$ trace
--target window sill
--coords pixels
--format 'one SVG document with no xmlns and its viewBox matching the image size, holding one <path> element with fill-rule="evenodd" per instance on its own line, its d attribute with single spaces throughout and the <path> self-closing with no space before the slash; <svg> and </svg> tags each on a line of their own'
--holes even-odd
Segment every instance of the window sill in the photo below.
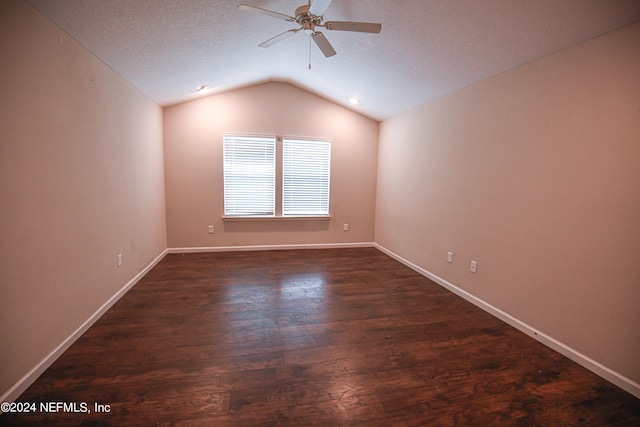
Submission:
<svg viewBox="0 0 640 427">
<path fill-rule="evenodd" d="M 332 215 L 302 215 L 298 216 L 222 216 L 223 221 L 235 222 L 254 221 L 277 221 L 290 220 L 299 221 L 310 220 L 315 221 L 330 220 Z"/>
</svg>

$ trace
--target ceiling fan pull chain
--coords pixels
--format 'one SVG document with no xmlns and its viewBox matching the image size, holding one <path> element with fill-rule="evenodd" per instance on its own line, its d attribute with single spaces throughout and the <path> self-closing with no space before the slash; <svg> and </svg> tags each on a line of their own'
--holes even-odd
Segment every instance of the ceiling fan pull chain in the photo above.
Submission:
<svg viewBox="0 0 640 427">
<path fill-rule="evenodd" d="M 312 37 L 310 34 L 309 39 L 309 54 L 308 69 L 311 70 L 311 53 L 312 47 L 311 40 L 312 42 Z"/>
</svg>

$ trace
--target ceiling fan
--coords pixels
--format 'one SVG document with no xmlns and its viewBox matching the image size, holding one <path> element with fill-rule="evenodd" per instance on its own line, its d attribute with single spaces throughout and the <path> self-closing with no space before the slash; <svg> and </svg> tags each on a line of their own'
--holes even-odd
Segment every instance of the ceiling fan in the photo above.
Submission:
<svg viewBox="0 0 640 427">
<path fill-rule="evenodd" d="M 244 4 L 238 5 L 239 9 L 266 15 L 290 22 L 294 22 L 300 25 L 300 28 L 292 29 L 279 34 L 274 37 L 263 42 L 259 46 L 265 48 L 269 47 L 301 31 L 309 33 L 311 38 L 326 57 L 336 56 L 336 52 L 333 47 L 322 32 L 316 30 L 316 26 L 331 30 L 373 33 L 379 33 L 382 27 L 380 23 L 357 22 L 347 21 L 330 21 L 324 22 L 324 13 L 329 6 L 332 0 L 309 0 L 309 4 L 300 6 L 295 11 L 295 17 L 261 8 Z"/>
</svg>

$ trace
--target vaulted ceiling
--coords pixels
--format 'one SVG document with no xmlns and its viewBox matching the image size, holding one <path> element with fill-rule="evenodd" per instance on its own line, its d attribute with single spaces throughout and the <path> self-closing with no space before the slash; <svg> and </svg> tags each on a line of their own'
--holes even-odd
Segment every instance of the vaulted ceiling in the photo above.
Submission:
<svg viewBox="0 0 640 427">
<path fill-rule="evenodd" d="M 338 54 L 326 59 L 303 31 L 268 48 L 257 47 L 259 43 L 298 25 L 282 20 L 237 9 L 239 4 L 244 3 L 290 15 L 306 0 L 27 0 L 34 6 L 142 92 L 163 107 L 202 96 L 194 91 L 197 86 L 208 85 L 211 94 L 270 80 L 287 81 L 378 120 L 386 119 L 479 81 L 623 26 L 640 19 L 640 0 L 333 0 L 324 14 L 325 20 L 380 22 L 383 26 L 380 34 L 322 30 Z M 359 105 L 351 106 L 348 101 L 353 95 L 361 100 Z"/>
</svg>

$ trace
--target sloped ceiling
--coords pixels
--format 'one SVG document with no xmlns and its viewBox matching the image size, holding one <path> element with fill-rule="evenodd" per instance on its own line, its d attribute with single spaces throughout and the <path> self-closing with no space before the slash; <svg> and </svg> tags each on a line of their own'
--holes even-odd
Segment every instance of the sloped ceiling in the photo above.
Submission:
<svg viewBox="0 0 640 427">
<path fill-rule="evenodd" d="M 196 86 L 209 85 L 211 94 L 270 80 L 287 81 L 378 120 L 386 119 L 486 78 L 618 28 L 640 19 L 640 0 L 333 0 L 325 14 L 325 20 L 382 22 L 381 34 L 368 34 L 322 30 L 339 54 L 326 59 L 303 32 L 266 49 L 256 46 L 272 36 L 297 26 L 268 16 L 250 13 L 237 8 L 241 2 L 291 15 L 305 0 L 27 0 L 36 8 L 158 104 L 167 106 L 194 98 Z M 353 95 L 362 102 L 354 107 L 347 102 Z"/>
</svg>

